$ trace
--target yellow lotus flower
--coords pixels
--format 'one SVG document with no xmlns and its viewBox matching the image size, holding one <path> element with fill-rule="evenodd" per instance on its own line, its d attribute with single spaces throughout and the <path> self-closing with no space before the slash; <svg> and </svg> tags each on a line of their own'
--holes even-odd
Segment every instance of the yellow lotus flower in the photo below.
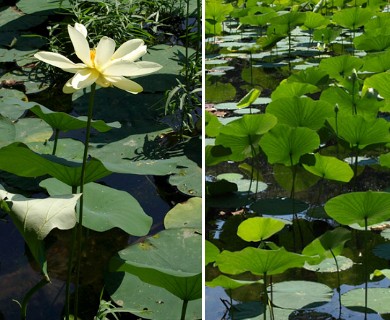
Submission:
<svg viewBox="0 0 390 320">
<path fill-rule="evenodd" d="M 143 88 L 135 82 L 126 78 L 145 75 L 158 71 L 162 66 L 153 62 L 142 61 L 134 62 L 146 53 L 146 47 L 142 39 L 133 39 L 123 43 L 115 52 L 115 40 L 105 36 L 101 38 L 96 48 L 90 49 L 87 39 L 87 29 L 83 24 L 76 23 L 74 27 L 68 25 L 68 32 L 76 54 L 83 63 L 75 63 L 61 54 L 52 52 L 39 52 L 34 55 L 37 59 L 71 73 L 75 74 L 63 87 L 64 93 L 71 93 L 89 86 L 95 83 L 102 87 L 107 87 L 114 86 L 118 88 L 134 94 L 142 92 Z"/>
</svg>

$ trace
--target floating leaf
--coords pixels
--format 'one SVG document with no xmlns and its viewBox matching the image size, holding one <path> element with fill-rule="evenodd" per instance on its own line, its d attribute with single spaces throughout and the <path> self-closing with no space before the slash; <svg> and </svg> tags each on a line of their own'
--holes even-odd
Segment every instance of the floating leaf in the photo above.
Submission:
<svg viewBox="0 0 390 320">
<path fill-rule="evenodd" d="M 350 269 L 354 264 L 354 262 L 349 258 L 342 256 L 338 255 L 337 257 L 336 255 L 337 265 L 334 258 L 326 258 L 317 264 L 311 264 L 305 263 L 304 268 L 311 271 L 324 273 L 325 272 L 338 272 Z"/>
<path fill-rule="evenodd" d="M 159 232 L 156 236 L 150 237 L 139 243 L 131 246 L 119 252 L 118 257 L 114 257 L 110 263 L 110 271 L 124 271 L 135 275 L 145 282 L 162 287 L 181 299 L 188 301 L 202 298 L 202 264 L 200 258 L 202 254 L 202 237 L 195 229 L 183 228 L 178 229 L 170 229 Z"/>
<path fill-rule="evenodd" d="M 177 228 L 195 228 L 201 230 L 202 228 L 202 199 L 197 197 L 193 197 L 182 203 L 179 203 L 169 211 L 166 215 L 164 219 L 164 226 L 166 229 Z"/>
<path fill-rule="evenodd" d="M 305 154 L 312 152 L 319 146 L 320 140 L 316 132 L 308 128 L 300 127 L 293 128 L 283 124 L 278 124 L 261 138 L 260 145 L 267 157 L 270 164 L 279 163 L 287 166 L 291 166 L 299 163 L 300 157 Z"/>
<path fill-rule="evenodd" d="M 303 249 L 302 254 L 308 256 L 319 256 L 319 259 L 310 261 L 310 264 L 314 264 L 320 262 L 324 258 L 332 258 L 339 255 L 342 251 L 344 247 L 345 243 L 351 239 L 351 232 L 344 228 L 337 228 L 333 230 L 328 231 L 319 237 L 314 240 L 310 243 Z"/>
<path fill-rule="evenodd" d="M 301 201 L 296 200 L 289 198 L 279 198 L 281 199 L 275 198 L 277 199 L 262 199 L 258 200 L 252 204 L 251 204 L 250 208 L 260 215 L 265 215 L 263 214 L 272 215 L 291 215 L 295 213 L 302 212 L 308 209 L 309 205 Z"/>
<path fill-rule="evenodd" d="M 390 219 L 390 193 L 368 191 L 366 192 L 353 192 L 337 196 L 327 201 L 325 205 L 325 210 L 329 216 L 341 224 L 346 225 L 350 225 L 356 223 L 360 225 L 358 226 L 364 227 L 366 223 L 370 225 L 382 222 Z"/>
<path fill-rule="evenodd" d="M 244 221 L 238 226 L 237 235 L 244 240 L 249 242 L 252 241 L 256 242 L 261 241 L 267 239 L 284 228 L 285 224 L 283 221 L 272 218 L 260 217 L 247 218 L 249 219 Z"/>
<path fill-rule="evenodd" d="M 373 253 L 377 256 L 379 257 L 390 261 L 390 244 L 388 243 L 384 243 L 378 245 L 373 248 Z"/>
<path fill-rule="evenodd" d="M 367 291 L 368 298 L 368 302 L 367 306 L 372 310 L 367 313 L 374 313 L 387 314 L 390 312 L 388 308 L 388 299 L 390 292 L 390 288 L 368 288 Z M 341 295 L 342 305 L 350 309 L 354 309 L 361 310 L 363 316 L 365 305 L 364 303 L 365 299 L 365 290 L 362 288 L 358 288 L 349 291 Z"/>
<path fill-rule="evenodd" d="M 182 306 L 182 300 L 180 299 L 163 288 L 144 282 L 134 275 L 127 273 L 119 273 L 109 273 L 106 279 L 105 287 L 111 296 L 111 298 L 117 305 L 127 309 L 132 309 L 131 313 L 143 319 L 161 320 L 174 319 L 180 319 Z M 186 320 L 197 320 L 202 318 L 202 299 L 188 302 L 186 313 Z"/>
<path fill-rule="evenodd" d="M 273 284 L 272 285 L 272 302 L 276 305 L 283 308 L 294 309 L 300 309 L 305 307 L 305 306 L 309 307 L 314 305 L 314 304 L 318 306 L 326 303 L 330 301 L 333 294 L 333 290 L 324 284 L 316 282 L 304 281 L 285 281 Z"/>
<path fill-rule="evenodd" d="M 84 197 L 83 212 L 83 224 L 86 228 L 101 232 L 117 227 L 134 236 L 144 236 L 148 233 L 152 224 L 152 218 L 146 215 L 138 201 L 125 191 L 118 190 L 96 183 L 89 183 L 84 186 L 83 199 Z M 46 188 L 51 196 L 56 196 L 61 194 L 65 194 L 71 191 L 69 186 L 55 179 L 52 178 L 41 181 L 40 186 Z"/>
<path fill-rule="evenodd" d="M 354 174 L 352 169 L 349 164 L 334 157 L 323 156 L 318 153 L 316 153 L 310 158 L 314 158 L 312 163 L 308 164 L 303 163 L 303 166 L 305 169 L 313 174 L 325 179 L 338 181 L 345 182 L 349 182 L 352 178 Z"/>
</svg>

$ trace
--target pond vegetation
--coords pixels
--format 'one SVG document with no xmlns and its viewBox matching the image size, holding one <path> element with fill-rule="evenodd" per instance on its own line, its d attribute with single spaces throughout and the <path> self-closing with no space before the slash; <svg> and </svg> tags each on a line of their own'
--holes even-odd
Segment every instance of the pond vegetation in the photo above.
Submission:
<svg viewBox="0 0 390 320">
<path fill-rule="evenodd" d="M 201 244 L 201 70 L 200 1 L 186 0 L 180 1 L 140 0 L 84 1 L 11 0 L 0 2 L 0 185 L 1 221 L 0 319 L 200 319 L 202 283 Z"/>
<path fill-rule="evenodd" d="M 206 223 L 206 319 L 389 319 L 390 308 L 385 304 L 390 295 L 388 230 L 390 215 L 388 186 L 390 137 L 388 117 L 389 109 L 389 30 L 390 18 L 386 1 L 236 1 L 206 0 L 206 7 Z"/>
</svg>

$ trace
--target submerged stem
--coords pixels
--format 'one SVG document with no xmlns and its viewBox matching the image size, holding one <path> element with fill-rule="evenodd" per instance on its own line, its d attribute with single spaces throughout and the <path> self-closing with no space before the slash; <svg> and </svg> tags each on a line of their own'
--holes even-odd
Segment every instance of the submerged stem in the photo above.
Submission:
<svg viewBox="0 0 390 320">
<path fill-rule="evenodd" d="M 94 101 L 95 96 L 96 84 L 95 83 L 91 85 L 91 89 L 89 102 L 88 109 L 88 114 L 86 130 L 84 146 L 83 160 L 82 164 L 80 180 L 80 189 L 79 191 L 81 194 L 79 206 L 79 216 L 76 235 L 76 243 L 78 244 L 77 251 L 76 269 L 75 288 L 74 318 L 77 319 L 78 309 L 79 282 L 80 278 L 81 261 L 82 241 L 82 235 L 83 227 L 82 229 L 83 217 L 83 203 L 84 198 L 83 193 L 84 189 L 85 173 L 88 155 L 88 149 L 90 137 L 91 125 L 93 111 Z"/>
</svg>

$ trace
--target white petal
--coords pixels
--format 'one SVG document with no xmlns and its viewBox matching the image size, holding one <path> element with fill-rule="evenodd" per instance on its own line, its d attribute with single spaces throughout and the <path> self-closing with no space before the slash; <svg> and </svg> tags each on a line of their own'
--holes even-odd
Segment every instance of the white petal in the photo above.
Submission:
<svg viewBox="0 0 390 320">
<path fill-rule="evenodd" d="M 78 31 L 86 38 L 87 36 L 87 31 L 86 27 L 83 24 L 77 23 L 76 22 L 74 28 Z"/>
<path fill-rule="evenodd" d="M 141 46 L 129 53 L 120 58 L 121 60 L 125 60 L 129 62 L 133 62 L 137 60 L 141 57 L 147 53 L 147 47 L 148 46 L 144 45 L 142 46 Z"/>
<path fill-rule="evenodd" d="M 101 87 L 105 87 L 104 88 L 112 86 L 111 82 L 107 80 L 104 76 L 100 75 L 98 79 L 96 80 L 96 84 Z"/>
<path fill-rule="evenodd" d="M 83 69 L 76 73 L 70 81 L 70 85 L 75 89 L 78 90 L 89 86 L 95 82 L 98 78 L 99 76 L 99 72 L 98 72 L 94 69 Z"/>
<path fill-rule="evenodd" d="M 113 54 L 115 49 L 115 42 L 113 39 L 104 36 L 99 42 L 97 48 L 96 46 L 95 63 L 95 67 L 98 69 L 103 68 L 105 64 L 109 61 Z"/>
<path fill-rule="evenodd" d="M 54 66 L 62 69 L 67 72 L 76 73 L 77 71 L 87 67 L 83 64 L 76 64 L 64 56 L 58 53 L 41 51 L 35 54 L 34 57 L 44 62 Z"/>
<path fill-rule="evenodd" d="M 130 63 L 126 61 L 122 60 L 117 60 L 109 65 L 103 72 L 105 76 L 136 76 L 145 75 L 161 70 L 162 66 L 156 63 L 150 62 L 134 62 Z"/>
<path fill-rule="evenodd" d="M 143 90 L 142 86 L 141 86 L 137 83 L 131 80 L 127 79 L 123 77 L 113 77 L 111 78 L 107 77 L 106 79 L 112 83 L 112 85 L 113 85 L 118 88 L 126 91 L 130 93 L 135 94 L 142 92 Z"/>
<path fill-rule="evenodd" d="M 77 90 L 73 88 L 71 84 L 72 78 L 71 79 L 67 81 L 63 87 L 63 92 L 67 94 L 70 94 L 76 92 Z"/>
<path fill-rule="evenodd" d="M 72 26 L 68 25 L 68 32 L 70 37 L 76 54 L 79 59 L 87 65 L 87 66 L 92 68 L 93 66 L 90 55 L 90 50 L 88 42 L 86 38 L 85 38 L 83 34 L 74 28 Z"/>
<path fill-rule="evenodd" d="M 136 51 L 139 48 L 144 46 L 144 41 L 140 39 L 132 39 L 122 44 L 115 52 L 112 57 L 113 61 L 115 59 L 121 59 L 125 56 L 131 54 L 132 51 Z M 146 51 L 146 47 L 145 45 L 145 49 Z"/>
</svg>

